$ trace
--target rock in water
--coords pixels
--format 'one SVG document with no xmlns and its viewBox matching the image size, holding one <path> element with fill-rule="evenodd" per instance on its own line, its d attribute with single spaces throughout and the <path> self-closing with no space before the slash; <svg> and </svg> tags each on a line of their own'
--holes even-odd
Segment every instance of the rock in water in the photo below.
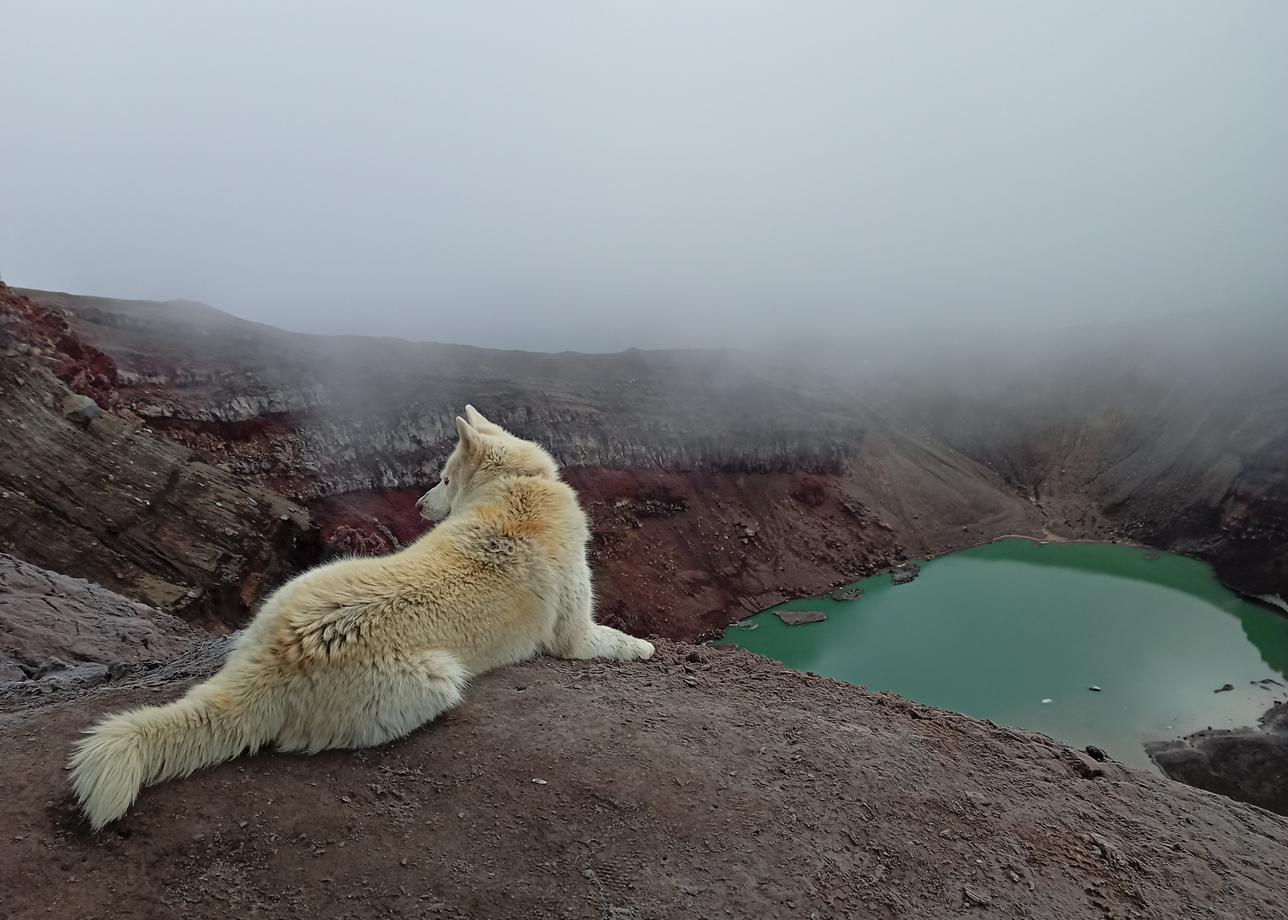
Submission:
<svg viewBox="0 0 1288 920">
<path fill-rule="evenodd" d="M 915 563 L 907 563 L 894 569 L 891 574 L 893 582 L 896 586 L 910 583 L 917 578 L 920 572 L 919 566 Z"/>
<path fill-rule="evenodd" d="M 1231 683 L 1225 683 L 1220 687 L 1213 691 L 1216 693 L 1229 692 L 1235 689 Z"/>
<path fill-rule="evenodd" d="M 787 626 L 795 626 L 827 620 L 827 615 L 820 611 L 776 611 L 775 615 Z"/>
</svg>

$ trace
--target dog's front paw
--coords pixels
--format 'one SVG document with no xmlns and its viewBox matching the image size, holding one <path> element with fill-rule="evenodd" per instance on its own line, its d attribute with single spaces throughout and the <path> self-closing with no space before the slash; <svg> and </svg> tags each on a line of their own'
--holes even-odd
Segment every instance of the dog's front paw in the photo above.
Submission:
<svg viewBox="0 0 1288 920">
<path fill-rule="evenodd" d="M 652 657 L 655 651 L 655 647 L 651 642 L 641 639 L 635 639 L 634 653 L 631 657 L 635 659 L 646 660 Z"/>
</svg>

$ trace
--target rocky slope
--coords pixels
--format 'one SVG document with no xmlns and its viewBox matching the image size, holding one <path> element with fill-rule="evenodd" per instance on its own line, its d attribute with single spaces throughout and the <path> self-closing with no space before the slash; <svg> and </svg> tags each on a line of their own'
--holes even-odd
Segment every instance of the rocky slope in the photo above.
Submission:
<svg viewBox="0 0 1288 920">
<path fill-rule="evenodd" d="M 88 582 L 60 575 L 0 553 L 0 683 L 20 681 L 30 691 L 43 692 L 54 681 L 92 682 L 106 679 L 114 668 L 172 659 L 193 644 L 201 634 L 182 620 L 160 613 Z"/>
<path fill-rule="evenodd" d="M 0 550 L 54 570 L 87 578 L 146 603 L 211 627 L 243 622 L 255 600 L 290 574 L 320 557 L 321 543 L 306 509 L 252 481 L 202 461 L 193 451 L 148 431 L 138 418 L 116 403 L 111 360 L 71 337 L 60 319 L 0 286 L 0 430 Z"/>
<path fill-rule="evenodd" d="M 1148 745 L 1150 756 L 1168 776 L 1191 785 L 1257 805 L 1288 817 L 1288 703 L 1279 703 L 1264 714 L 1259 726 L 1229 730 L 1205 730 L 1179 740 Z"/>
<path fill-rule="evenodd" d="M 0 683 L 0 769 L 9 780 L 0 813 L 6 832 L 0 840 L 0 912 L 9 917 L 234 916 L 579 918 L 956 916 L 1288 918 L 1281 873 L 1288 862 L 1288 822 L 1269 813 L 1086 756 L 1045 739 L 790 671 L 743 653 L 661 643 L 654 661 L 629 664 L 537 660 L 478 679 L 460 708 L 404 741 L 369 751 L 247 758 L 146 791 L 129 816 L 98 836 L 89 836 L 77 819 L 62 769 L 69 745 L 87 722 L 107 711 L 171 698 L 219 663 L 227 640 L 208 638 L 168 665 L 125 673 L 99 687 L 65 687 L 31 696 Z"/>
<path fill-rule="evenodd" d="M 33 300 L 64 315 L 77 339 L 105 352 L 114 364 L 112 401 L 237 472 L 259 475 L 277 488 L 306 499 L 364 489 L 419 486 L 434 476 L 454 433 L 453 418 L 468 400 L 489 409 L 500 424 L 541 439 L 565 464 L 590 467 L 754 471 L 839 469 L 862 436 L 847 394 L 816 380 L 783 385 L 773 372 L 759 372 L 738 355 L 721 352 L 628 352 L 615 355 L 541 354 L 360 337 L 303 335 L 244 321 L 200 304 L 136 302 L 26 290 Z"/>
<path fill-rule="evenodd" d="M 1246 594 L 1288 596 L 1288 363 L 1283 360 L 1282 343 L 1288 340 L 1288 310 L 1283 315 L 1254 319 L 1217 314 L 1179 319 L 1162 328 L 1149 324 L 1089 329 L 1019 352 L 996 350 L 937 361 L 935 375 L 919 378 L 900 370 L 886 378 L 900 404 L 945 443 L 991 468 L 1039 507 L 1053 532 L 1082 537 L 1110 535 L 1205 558 L 1227 583 Z"/>
</svg>

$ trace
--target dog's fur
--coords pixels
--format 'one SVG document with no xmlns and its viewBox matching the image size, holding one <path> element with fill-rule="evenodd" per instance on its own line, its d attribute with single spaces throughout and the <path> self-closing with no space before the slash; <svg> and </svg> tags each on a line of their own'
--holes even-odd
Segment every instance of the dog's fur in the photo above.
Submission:
<svg viewBox="0 0 1288 920">
<path fill-rule="evenodd" d="M 655 651 L 650 643 L 593 622 L 591 579 L 586 557 L 587 523 L 573 490 L 558 479 L 557 464 L 541 447 L 512 436 L 467 406 L 465 418 L 456 418 L 459 441 L 437 484 L 418 503 L 425 517 L 443 522 L 408 548 L 387 557 L 344 559 L 307 572 L 273 593 L 238 640 L 222 670 L 175 702 L 114 715 L 95 725 L 76 746 L 69 765 L 73 788 L 92 827 L 98 829 L 125 813 L 143 786 L 183 775 L 264 747 L 293 751 L 370 747 L 403 736 L 459 703 L 465 684 L 472 676 L 544 653 L 567 658 L 648 659 Z"/>
</svg>

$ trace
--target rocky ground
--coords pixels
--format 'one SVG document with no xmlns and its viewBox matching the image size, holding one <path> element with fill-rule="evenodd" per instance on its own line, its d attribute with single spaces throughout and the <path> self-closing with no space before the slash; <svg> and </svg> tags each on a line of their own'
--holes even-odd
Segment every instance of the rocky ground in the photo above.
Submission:
<svg viewBox="0 0 1288 920">
<path fill-rule="evenodd" d="M 106 684 L 31 695 L 0 692 L 0 767 L 7 779 L 0 842 L 0 912 L 11 918 L 121 916 L 372 918 L 950 917 L 1288 918 L 1282 879 L 1288 860 L 1288 821 L 1252 807 L 1088 757 L 1048 740 L 784 669 L 741 652 L 662 643 L 654 661 L 628 664 L 539 660 L 478 679 L 460 708 L 404 741 L 371 751 L 246 758 L 146 791 L 127 818 L 93 837 L 75 815 L 62 767 L 70 744 L 87 722 L 112 709 L 170 699 L 220 660 L 226 639 L 199 643 L 173 664 L 131 671 Z"/>
</svg>

